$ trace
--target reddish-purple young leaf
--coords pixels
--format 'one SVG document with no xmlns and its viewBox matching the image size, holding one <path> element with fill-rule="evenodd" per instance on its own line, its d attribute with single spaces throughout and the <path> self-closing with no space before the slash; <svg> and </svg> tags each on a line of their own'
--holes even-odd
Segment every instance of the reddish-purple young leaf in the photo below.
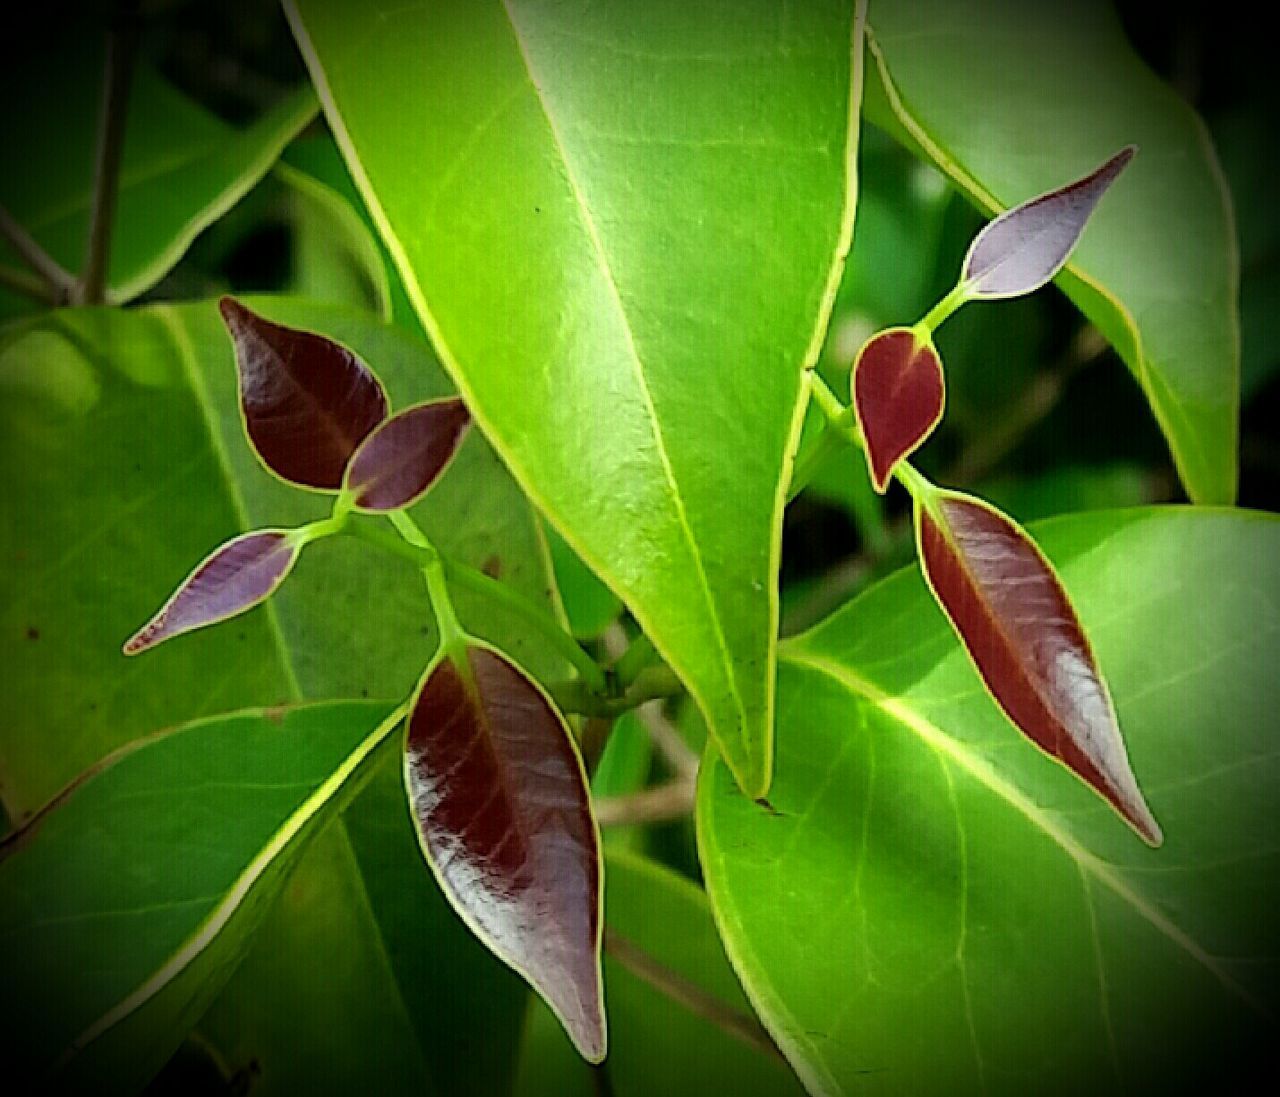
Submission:
<svg viewBox="0 0 1280 1097">
<path fill-rule="evenodd" d="M 1152 847 L 1162 844 L 1162 834 L 1145 801 L 1132 772 L 1109 692 L 1078 618 L 1054 570 L 1027 534 L 1008 518 L 985 502 L 953 492 L 937 491 L 926 506 L 916 505 L 918 547 L 927 581 L 996 701 L 1015 725 L 1037 745 L 1097 790 Z"/>
<path fill-rule="evenodd" d="M 350 457 L 362 441 L 388 414 L 387 400 L 380 382 L 354 353 L 325 337 L 279 325 L 260 317 L 230 297 L 222 297 L 219 307 L 234 344 L 245 426 L 252 445 L 266 466 L 282 478 L 298 485 L 325 490 L 338 490 Z"/>
<path fill-rule="evenodd" d="M 295 561 L 302 544 L 292 531 L 265 530 L 244 534 L 223 544 L 201 562 L 160 609 L 122 648 L 125 655 L 134 655 L 180 634 L 227 619 L 251 608 L 269 597 L 279 586 Z"/>
<path fill-rule="evenodd" d="M 583 766 L 567 726 L 539 688 L 505 656 L 480 644 L 469 644 L 462 654 L 442 656 L 426 676 L 409 717 L 405 762 L 406 786 L 424 852 L 447 897 L 469 927 L 501 959 L 519 972 L 550 1005 L 583 1057 L 595 1063 L 604 1058 L 606 1038 L 600 965 L 602 875 L 599 842 Z"/>
<path fill-rule="evenodd" d="M 1099 200 L 1136 153 L 1136 147 L 1130 144 L 1085 177 L 1010 209 L 987 225 L 972 242 L 962 267 L 962 276 L 980 298 L 1001 298 L 1027 294 L 1051 281 L 1067 261 Z"/>
<path fill-rule="evenodd" d="M 883 495 L 895 465 L 921 445 L 942 418 L 945 398 L 942 364 L 932 343 L 908 328 L 890 328 L 875 335 L 860 349 L 851 374 L 851 394 L 855 415 L 865 443 L 865 452 L 874 489 Z"/>
<path fill-rule="evenodd" d="M 352 493 L 356 507 L 361 510 L 379 512 L 396 510 L 407 506 L 423 495 L 441 474 L 459 447 L 470 423 L 469 413 L 461 400 L 453 397 L 420 404 L 403 410 L 376 427 L 360 445 L 346 470 L 343 489 Z"/>
</svg>

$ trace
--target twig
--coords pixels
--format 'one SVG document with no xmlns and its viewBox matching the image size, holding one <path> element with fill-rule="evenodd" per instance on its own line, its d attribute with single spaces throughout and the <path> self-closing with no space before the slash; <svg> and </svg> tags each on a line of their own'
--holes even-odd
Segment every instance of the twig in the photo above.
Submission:
<svg viewBox="0 0 1280 1097">
<path fill-rule="evenodd" d="M 139 37 L 138 5 L 136 1 L 122 0 L 117 7 L 116 18 L 108 37 L 104 76 L 104 85 L 95 162 L 94 190 L 85 263 L 74 299 L 81 304 L 100 304 L 104 299 L 118 187 L 128 101 Z"/>
<path fill-rule="evenodd" d="M 688 745 L 678 730 L 665 716 L 661 702 L 652 702 L 637 708 L 637 718 L 648 733 L 653 744 L 673 772 L 679 777 L 692 781 L 696 778 L 699 766 L 699 757 Z"/>
<path fill-rule="evenodd" d="M 595 816 L 601 827 L 619 826 L 671 821 L 689 816 L 693 812 L 696 787 L 694 782 L 686 778 L 679 778 L 667 783 L 643 789 L 630 794 L 602 798 L 596 801 L 594 807 Z"/>
<path fill-rule="evenodd" d="M 5 207 L 0 206 L 0 232 L 29 267 L 42 279 L 48 290 L 48 297 L 55 303 L 62 303 L 68 300 L 75 280 L 30 234 Z"/>
<path fill-rule="evenodd" d="M 781 1059 L 781 1053 L 761 1024 L 754 1018 L 727 1005 L 695 983 L 661 963 L 627 938 L 606 925 L 604 932 L 604 949 L 633 974 L 656 990 L 751 1048 Z"/>
<path fill-rule="evenodd" d="M 53 292 L 44 279 L 31 272 L 6 265 L 0 265 L 0 285 L 27 297 L 43 303 L 53 304 L 57 301 Z"/>
</svg>

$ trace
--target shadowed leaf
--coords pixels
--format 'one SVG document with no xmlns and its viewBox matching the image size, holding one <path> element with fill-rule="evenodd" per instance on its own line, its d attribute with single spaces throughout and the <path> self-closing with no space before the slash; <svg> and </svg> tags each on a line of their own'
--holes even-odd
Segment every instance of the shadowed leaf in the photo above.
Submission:
<svg viewBox="0 0 1280 1097">
<path fill-rule="evenodd" d="M 464 438 L 470 423 L 470 416 L 463 402 L 456 398 L 446 398 L 407 408 L 376 427 L 360 445 L 346 471 L 343 488 L 352 493 L 358 509 L 377 512 L 397 510 L 413 503 L 425 493 L 446 468 Z"/>
<path fill-rule="evenodd" d="M 601 865 L 599 843 L 581 760 L 564 721 L 537 687 L 515 665 L 493 649 L 470 644 L 460 656 L 443 655 L 427 673 L 410 716 L 405 759 L 406 784 L 425 855 L 451 904 L 482 941 L 501 959 L 523 975 L 547 1001 L 584 1057 L 595 1063 L 604 1057 L 606 1041 L 600 968 Z"/>
<path fill-rule="evenodd" d="M 346 465 L 361 442 L 387 415 L 387 400 L 380 382 L 355 354 L 326 337 L 269 322 L 228 296 L 220 300 L 220 310 L 234 344 L 246 430 L 257 453 L 270 470 L 294 484 L 332 491 L 341 486 Z"/>
<path fill-rule="evenodd" d="M 865 451 L 872 482 L 877 492 L 883 494 L 895 466 L 923 443 L 941 419 L 946 398 L 942 364 L 932 343 L 920 340 L 910 328 L 894 328 L 879 333 L 862 346 L 852 370 L 851 383 L 854 411 L 866 445 Z"/>
<path fill-rule="evenodd" d="M 44 1081 L 38 1092 L 134 1092 L 167 1056 L 164 1032 L 189 1029 L 246 948 L 253 930 L 310 837 L 329 822 L 400 724 L 384 703 L 340 702 L 293 709 L 256 710 L 204 720 L 125 747 L 83 777 L 0 848 L 0 959 L 6 976 L 0 986 L 0 1048 L 17 1092 L 29 1092 L 24 1082 L 57 1067 L 67 1073 Z"/>
<path fill-rule="evenodd" d="M 974 239 L 963 263 L 963 278 L 972 283 L 976 296 L 987 298 L 1011 297 L 1029 293 L 1048 283 L 1064 267 L 1098 202 L 1136 153 L 1136 146 L 1127 146 L 1083 178 L 1010 209 L 986 226 Z"/>
<path fill-rule="evenodd" d="M 1133 774 L 1109 693 L 1077 615 L 1052 567 L 1026 533 L 989 504 L 956 493 L 940 492 L 915 509 L 920 559 L 929 584 L 998 704 L 1020 730 L 1049 755 L 1058 759 L 1106 798 L 1147 843 L 1158 847 L 1164 838 L 1147 806 Z"/>
<path fill-rule="evenodd" d="M 201 562 L 154 616 L 123 645 L 123 654 L 134 655 L 183 633 L 230 618 L 261 603 L 278 588 L 294 564 L 301 547 L 301 541 L 289 531 L 267 530 L 241 535 L 222 545 Z"/>
</svg>

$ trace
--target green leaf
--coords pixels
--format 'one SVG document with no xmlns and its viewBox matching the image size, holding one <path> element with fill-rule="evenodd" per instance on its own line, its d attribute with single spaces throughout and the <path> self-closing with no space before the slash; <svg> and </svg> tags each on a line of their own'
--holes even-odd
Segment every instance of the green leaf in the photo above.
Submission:
<svg viewBox="0 0 1280 1097">
<path fill-rule="evenodd" d="M 620 600 L 591 571 L 552 527 L 546 526 L 545 531 L 557 586 L 572 633 L 578 639 L 591 639 L 597 636 L 616 620 L 622 608 Z"/>
<path fill-rule="evenodd" d="M 650 1094 L 722 1093 L 753 1097 L 774 1097 L 801 1092 L 798 1084 L 782 1062 L 744 1043 L 658 992 L 606 953 L 606 997 L 610 1029 L 610 1054 L 604 1065 L 617 1097 L 643 1097 Z M 703 890 L 668 869 L 642 856 L 609 849 L 606 855 L 606 920 L 609 927 L 729 1008 L 749 1017 L 751 1010 L 727 962 Z M 531 1000 L 515 1090 L 517 1097 L 562 1097 L 595 1092 L 590 1076 L 544 1004 Z"/>
<path fill-rule="evenodd" d="M 214 711 L 300 696 L 408 696 L 435 646 L 430 607 L 415 569 L 396 557 L 372 555 L 365 544 L 339 538 L 313 546 L 267 606 L 219 627 L 181 637 L 131 662 L 120 654 L 121 641 L 210 548 L 234 533 L 275 521 L 290 526 L 322 516 L 329 501 L 293 490 L 266 473 L 243 437 L 231 345 L 213 303 L 123 312 L 62 311 L 10 333 L 0 346 L 0 473 L 8 486 L 0 506 L 0 657 L 5 665 L 10 714 L 0 741 L 0 785 L 6 810 L 18 822 L 69 779 L 117 746 L 157 729 Z M 358 979 L 342 957 L 293 948 L 290 962 L 330 973 L 329 984 L 354 1016 L 375 1019 L 386 1013 L 385 1001 L 398 1001 L 441 1089 L 489 1095 L 510 1075 L 523 992 L 446 908 L 416 849 L 396 769 L 392 797 L 375 796 L 376 784 L 358 798 L 347 819 L 359 863 L 379 866 L 352 881 L 349 857 L 304 863 L 298 883 L 343 904 L 368 890 L 369 900 L 350 916 L 363 928 L 361 948 L 396 957 L 392 970 Z M 504 580 L 532 599 L 549 597 L 548 565 L 538 525 L 524 498 L 479 436 L 469 439 L 414 517 L 450 555 L 475 566 L 497 567 Z M 287 299 L 250 301 L 254 309 L 279 322 L 326 332 L 375 364 L 395 406 L 449 394 L 450 387 L 420 340 L 355 313 Z M 469 627 L 542 675 L 564 675 L 567 671 L 520 622 L 459 591 L 458 610 Z M 253 1003 L 267 992 L 251 972 L 224 991 L 218 1045 L 259 1047 L 273 1035 Z M 453 1002 L 481 993 L 487 1022 L 468 1034 L 455 1026 L 451 1011 L 433 1005 L 433 986 L 448 985 Z M 269 962 L 278 982 L 270 990 L 281 995 L 281 960 L 269 939 L 249 958 L 259 972 Z M 457 1025 L 474 1022 L 481 1006 L 459 1007 Z M 304 996 L 308 971 L 296 970 L 291 985 Z M 289 1049 L 267 1044 L 262 1067 Z M 401 835 L 400 846 L 386 846 L 380 835 L 388 830 Z M 331 1059 L 336 1080 L 341 1069 L 337 1046 Z M 363 1075 L 342 1076 L 356 1089 Z"/>
<path fill-rule="evenodd" d="M 1239 374 L 1238 259 L 1229 202 L 1216 158 L 1201 121 L 1172 90 L 1159 83 L 1131 51 L 1115 14 L 1103 3 L 1037 6 L 1034 11 L 986 0 L 956 4 L 937 0 L 875 4 L 869 16 L 869 117 L 897 132 L 944 171 L 985 212 L 994 215 L 1091 168 L 1121 145 L 1136 143 L 1141 151 L 1099 210 L 1058 283 L 1113 343 L 1139 381 L 1163 431 L 1188 494 L 1198 503 L 1230 502 L 1235 496 Z"/>
<path fill-rule="evenodd" d="M 646 5 L 643 18 L 619 1 L 569 13 L 545 2 L 401 5 L 389 0 L 357 8 L 334 0 L 303 0 L 287 8 L 336 137 L 422 321 L 478 423 L 528 493 L 585 562 L 620 596 L 697 699 L 742 785 L 758 796 L 770 781 L 780 517 L 799 418 L 802 371 L 815 360 L 851 231 L 861 54 L 861 10 L 850 0 L 792 6 L 774 2 Z"/>
<path fill-rule="evenodd" d="M 1105 668 L 1136 768 L 1168 838 L 1160 852 L 1142 847 L 1075 776 L 1027 747 L 997 711 L 913 568 L 891 578 L 786 647 L 780 687 L 778 768 L 770 813 L 742 799 L 719 762 L 706 767 L 698 804 L 700 852 L 725 945 L 754 1003 L 792 1063 L 815 1093 L 860 1092 L 881 1074 L 901 1093 L 1168 1092 L 1217 1087 L 1236 1062 L 1250 1062 L 1274 1036 L 1280 865 L 1274 841 L 1280 790 L 1275 731 L 1280 523 L 1243 512 L 1143 509 L 1058 519 L 1037 527 L 1037 538 L 1058 567 Z"/>
<path fill-rule="evenodd" d="M 308 837 L 332 818 L 343 795 L 380 746 L 389 742 L 402 717 L 384 704 L 348 702 L 289 710 L 259 710 L 201 721 L 122 749 L 7 839 L 0 867 L 0 944 L 6 975 L 3 988 L 5 1059 L 20 1078 L 32 1080 L 64 1068 L 61 1085 L 89 1080 L 117 1091 L 142 1083 L 172 1052 L 161 1033 L 193 1023 L 216 985 L 216 973 L 234 964 L 249 935 Z"/>
<path fill-rule="evenodd" d="M 317 109 L 314 93 L 306 85 L 286 96 L 245 129 L 236 130 L 189 100 L 145 65 L 138 65 L 130 94 L 108 276 L 110 302 L 128 301 L 154 286 L 178 261 L 198 234 L 228 211 L 269 170 L 291 138 L 313 118 Z M 93 158 L 102 90 L 103 40 L 85 33 L 64 39 L 57 54 L 37 49 L 24 56 L 0 88 L 0 128 L 5 134 L 7 161 L 23 168 L 0 175 L 0 202 L 70 273 L 77 274 L 83 263 L 93 191 Z M 6 246 L 0 245 L 0 262 L 21 265 Z M 57 88 L 57 95 L 31 94 L 33 88 Z"/>
</svg>

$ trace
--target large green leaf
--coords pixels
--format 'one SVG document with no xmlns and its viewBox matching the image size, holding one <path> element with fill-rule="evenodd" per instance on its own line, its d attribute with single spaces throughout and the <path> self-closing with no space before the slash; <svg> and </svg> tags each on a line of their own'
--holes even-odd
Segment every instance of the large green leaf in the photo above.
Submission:
<svg viewBox="0 0 1280 1097">
<path fill-rule="evenodd" d="M 126 1092 L 147 1079 L 173 1051 L 169 1033 L 193 1022 L 217 985 L 217 973 L 233 964 L 307 838 L 332 817 L 345 791 L 382 745 L 392 743 L 399 720 L 384 703 L 342 702 L 292 710 L 261 710 L 204 720 L 123 749 L 9 839 L 0 862 L 0 945 L 6 976 L 3 983 L 4 1053 L 9 1070 L 28 1082 L 57 1068 L 95 1089 Z"/>
<path fill-rule="evenodd" d="M 335 0 L 302 0 L 287 7 L 331 124 L 422 321 L 479 423 L 515 476 L 585 562 L 621 596 L 697 699 L 742 785 L 758 796 L 767 787 L 770 769 L 781 510 L 803 402 L 803 369 L 815 360 L 852 226 L 857 111 L 861 87 L 861 11 L 851 0 L 791 5 L 772 0 L 690 3 L 569 5 L 554 0 L 352 4 Z"/>
<path fill-rule="evenodd" d="M 1131 51 L 1117 17 L 1105 2 L 1026 5 L 1007 0 L 884 0 L 873 5 L 867 30 L 875 79 L 868 83 L 868 115 L 892 129 L 945 171 L 974 202 L 991 215 L 1076 177 L 1130 142 L 1141 152 L 1099 208 L 1059 283 L 1117 348 L 1143 388 L 1166 438 L 1187 492 L 1196 502 L 1221 503 L 1234 500 L 1239 389 L 1238 256 L 1228 196 L 1212 146 L 1200 120 L 1173 90 L 1160 83 Z"/>
<path fill-rule="evenodd" d="M 1175 1092 L 1212 1091 L 1275 1037 L 1280 939 L 1280 859 L 1274 839 L 1280 794 L 1275 633 L 1280 627 L 1280 522 L 1241 512 L 1150 509 L 1065 517 L 1039 526 L 1040 541 L 1060 569 L 1108 676 L 1136 772 L 1168 839 L 1159 852 L 1146 848 L 1070 773 L 1027 745 L 998 712 L 913 569 L 894 576 L 786 647 L 780 683 L 778 768 L 770 813 L 743 800 L 718 762 L 705 772 L 698 805 L 701 855 L 720 929 L 748 993 L 797 1070 L 815 1092 L 892 1092 L 901 1094 Z"/>
<path fill-rule="evenodd" d="M 129 100 L 108 276 L 108 299 L 127 302 L 150 288 L 178 262 L 197 235 L 230 209 L 272 166 L 289 140 L 316 114 L 316 101 L 310 87 L 302 87 L 275 104 L 247 128 L 237 130 L 187 99 L 144 64 L 137 68 Z M 63 39 L 55 52 L 32 48 L 5 69 L 0 98 L 0 128 L 5 134 L 7 162 L 22 168 L 0 173 L 0 203 L 73 275 L 82 268 L 93 195 L 93 160 L 102 90 L 103 40 L 82 34 Z M 0 243 L 0 262 L 16 266 L 21 261 Z M 37 88 L 57 88 L 57 94 L 33 94 Z"/>
<path fill-rule="evenodd" d="M 0 345 L 0 469 L 8 486 L 0 510 L 0 651 L 11 708 L 0 742 L 5 807 L 19 821 L 86 765 L 146 732 L 216 710 L 301 696 L 406 696 L 435 646 L 430 610 L 415 569 L 354 542 L 326 542 L 309 549 L 281 593 L 266 607 L 228 624 L 184 637 L 130 663 L 119 654 L 120 643 L 212 545 L 248 527 L 302 522 L 323 513 L 328 501 L 284 487 L 258 464 L 244 439 L 237 409 L 231 345 L 212 304 L 128 312 L 63 312 L 25 326 Z M 257 1048 L 264 1076 L 284 1071 L 277 1030 L 254 1004 L 266 994 L 258 974 L 270 970 L 274 1001 L 294 992 L 299 1035 L 306 1018 L 323 1028 L 321 1013 L 301 1007 L 318 963 L 356 1029 L 398 1011 L 424 1047 L 464 1046 L 461 1030 L 442 1027 L 431 1008 L 437 946 L 448 948 L 455 1013 L 469 1017 L 463 1003 L 484 1001 L 491 1010 L 482 1053 L 432 1056 L 432 1078 L 457 1072 L 459 1092 L 486 1093 L 512 1066 L 522 989 L 455 924 L 426 874 L 401 801 L 375 795 L 380 781 L 359 797 L 349 817 L 359 863 L 380 855 L 378 871 L 362 874 L 389 885 L 342 915 L 359 930 L 349 948 L 398 956 L 393 969 L 363 970 L 321 951 L 337 942 L 322 924 L 287 930 L 281 914 L 225 996 L 216 1035 L 229 1056 Z M 476 566 L 489 565 L 530 598 L 546 598 L 549 575 L 540 531 L 523 497 L 481 439 L 471 439 L 415 516 L 447 552 Z M 353 347 L 378 369 L 396 406 L 448 392 L 448 384 L 421 342 L 360 315 L 299 301 L 264 298 L 252 306 L 279 321 L 324 331 Z M 458 598 L 466 622 L 541 674 L 566 673 L 524 627 L 471 598 Z M 353 876 L 347 835 L 337 832 L 334 854 L 304 863 L 295 886 L 339 907 L 366 893 L 364 880 Z M 323 1045 L 331 1077 L 354 1089 L 364 1075 L 342 1075 L 356 1063 L 332 1042 Z M 399 828 L 400 846 L 360 842 L 365 831 Z"/>
<path fill-rule="evenodd" d="M 606 988 L 610 1030 L 610 1054 L 604 1065 L 617 1097 L 643 1097 L 650 1094 L 726 1093 L 741 1097 L 775 1097 L 800 1092 L 800 1087 L 785 1065 L 757 1048 L 752 1048 L 667 998 L 606 953 Z M 654 861 L 612 848 L 606 856 L 606 924 L 681 978 L 692 982 L 728 1009 L 750 1018 L 750 1010 L 724 954 L 702 890 Z M 542 1001 L 531 999 L 515 1093 L 520 1097 L 588 1097 L 595 1092 L 589 1072 Z"/>
</svg>

